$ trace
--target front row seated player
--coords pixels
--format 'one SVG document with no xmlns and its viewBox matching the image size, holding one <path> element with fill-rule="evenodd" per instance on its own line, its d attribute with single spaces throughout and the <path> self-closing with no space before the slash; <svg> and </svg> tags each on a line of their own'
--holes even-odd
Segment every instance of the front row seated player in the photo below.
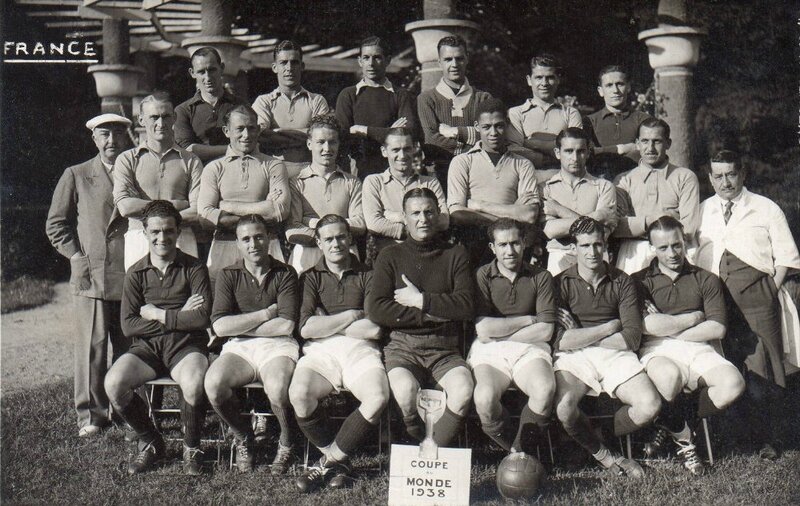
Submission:
<svg viewBox="0 0 800 506">
<path fill-rule="evenodd" d="M 272 236 L 262 215 L 250 214 L 240 218 L 235 228 L 236 242 L 241 259 L 219 271 L 216 281 L 213 309 L 211 317 L 213 329 L 218 337 L 227 338 L 220 355 L 210 366 L 205 379 L 205 389 L 212 407 L 223 421 L 230 427 L 236 441 L 236 465 L 241 472 L 252 471 L 254 464 L 254 445 L 256 436 L 252 427 L 240 415 L 241 411 L 234 390 L 252 382 L 261 381 L 272 411 L 280 427 L 278 446 L 271 470 L 273 475 L 284 474 L 293 460 L 288 389 L 299 354 L 299 346 L 293 335 L 299 302 L 298 280 L 294 269 L 269 255 L 269 244 Z"/>
<path fill-rule="evenodd" d="M 450 244 L 439 239 L 436 227 L 439 212 L 437 196 L 428 188 L 414 188 L 403 196 L 403 209 L 408 237 L 404 242 L 388 246 L 380 252 L 374 267 L 372 287 L 366 298 L 366 311 L 372 321 L 390 330 L 389 342 L 384 349 L 386 368 L 391 389 L 401 411 L 407 432 L 415 439 L 422 440 L 425 435 L 425 427 L 417 412 L 416 399 L 418 391 L 432 381 L 445 390 L 447 396 L 446 409 L 434 427 L 433 438 L 439 446 L 447 446 L 459 432 L 469 408 L 473 390 L 472 376 L 462 356 L 462 322 L 473 319 L 473 276 L 464 246 Z"/>
<path fill-rule="evenodd" d="M 614 414 L 614 431 L 617 436 L 629 434 L 651 423 L 660 410 L 660 395 L 645 373 L 636 353 L 640 343 L 642 330 L 641 312 L 634 281 L 623 272 L 604 261 L 606 242 L 604 226 L 593 218 L 580 217 L 569 228 L 577 263 L 556 277 L 559 328 L 555 344 L 556 413 L 566 432 L 604 467 L 616 473 L 638 478 L 645 474 L 638 463 L 614 453 L 603 445 L 578 404 L 586 394 L 596 396 L 604 392 L 625 404 Z"/>
<path fill-rule="evenodd" d="M 640 350 L 641 362 L 664 400 L 662 410 L 655 423 L 656 431 L 653 439 L 645 448 L 651 457 L 661 452 L 671 439 L 678 446 L 677 455 L 692 474 L 698 475 L 704 473 L 704 466 L 697 454 L 692 438 L 699 420 L 719 413 L 730 405 L 743 393 L 745 386 L 744 379 L 736 367 L 720 355 L 712 345 L 726 335 L 726 309 L 721 280 L 715 275 L 689 263 L 686 257 L 686 246 L 682 223 L 671 216 L 663 216 L 649 225 L 647 235 L 656 256 L 649 266 L 633 275 L 639 284 L 644 302 L 644 341 Z M 683 392 L 698 392 L 697 401 L 691 402 L 687 396 L 679 394 Z"/>
<path fill-rule="evenodd" d="M 536 450 L 535 444 L 547 426 L 551 413 L 555 386 L 549 342 L 552 337 L 556 318 L 552 276 L 549 272 L 523 260 L 524 240 L 523 225 L 509 218 L 500 218 L 488 227 L 489 247 L 497 258 L 477 271 L 476 339 L 472 345 L 468 359 L 475 378 L 474 401 L 484 432 L 506 451 L 520 451 L 531 454 Z M 513 382 L 529 399 L 522 410 L 518 428 L 508 425 L 509 412 L 501 405 L 501 397 Z"/>
<path fill-rule="evenodd" d="M 142 473 L 165 455 L 164 440 L 149 417 L 147 405 L 134 391 L 149 381 L 168 374 L 178 383 L 182 394 L 181 415 L 184 437 L 183 468 L 188 475 L 201 474 L 201 432 L 205 411 L 202 407 L 204 394 L 203 379 L 208 366 L 206 345 L 211 299 L 207 269 L 203 262 L 179 250 L 176 245 L 181 225 L 181 215 L 169 201 L 153 200 L 142 209 L 143 229 L 150 252 L 131 266 L 124 279 L 121 307 L 121 324 L 124 334 L 133 340 L 129 350 L 114 363 L 105 378 L 105 389 L 116 413 L 136 432 L 139 453 L 128 467 L 128 474 Z"/>
<path fill-rule="evenodd" d="M 324 257 L 302 275 L 303 299 L 300 314 L 300 333 L 304 340 L 303 356 L 298 363 L 289 392 L 299 426 L 309 441 L 322 451 L 322 457 L 297 479 L 296 483 L 301 492 L 310 492 L 322 486 L 329 480 L 328 487 L 338 489 L 353 484 L 348 457 L 372 435 L 389 400 L 389 386 L 378 343 L 381 333 L 381 328 L 367 318 L 364 311 L 364 300 L 370 289 L 372 274 L 350 251 L 352 238 L 347 220 L 337 215 L 330 214 L 322 217 L 315 228 L 316 241 Z M 321 401 L 329 394 L 349 390 L 361 404 L 344 421 L 336 433 Z"/>
</svg>

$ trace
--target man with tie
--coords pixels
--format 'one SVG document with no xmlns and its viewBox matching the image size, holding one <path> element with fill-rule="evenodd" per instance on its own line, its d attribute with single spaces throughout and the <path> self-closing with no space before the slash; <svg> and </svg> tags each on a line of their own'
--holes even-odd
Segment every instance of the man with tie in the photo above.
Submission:
<svg viewBox="0 0 800 506">
<path fill-rule="evenodd" d="M 741 312 L 758 340 L 752 347 L 734 350 L 732 359 L 743 358 L 751 413 L 749 427 L 759 429 L 752 434 L 761 448 L 759 454 L 762 458 L 773 460 L 778 457 L 777 434 L 773 422 L 781 413 L 783 391 L 786 385 L 778 292 L 790 270 L 800 269 L 800 255 L 783 212 L 775 202 L 763 196 L 750 192 L 744 185 L 746 170 L 738 154 L 724 149 L 712 158 L 709 169 L 709 178 L 716 194 L 704 201 L 700 208 L 700 222 L 698 233 L 697 265 L 719 275 L 726 286 L 733 304 Z"/>
<path fill-rule="evenodd" d="M 99 152 L 93 159 L 66 169 L 56 186 L 47 219 L 46 232 L 53 246 L 70 261 L 71 270 L 70 283 L 75 311 L 73 320 L 76 324 L 74 385 L 75 401 L 80 437 L 92 437 L 108 424 L 108 400 L 103 384 L 107 368 L 107 347 L 110 338 L 115 360 L 127 350 L 129 343 L 120 329 L 120 300 L 122 291 L 124 240 L 127 222 L 115 209 L 112 194 L 112 173 L 114 161 L 130 142 L 127 129 L 131 124 L 130 119 L 114 114 L 103 114 L 89 120 L 86 125 Z"/>
</svg>

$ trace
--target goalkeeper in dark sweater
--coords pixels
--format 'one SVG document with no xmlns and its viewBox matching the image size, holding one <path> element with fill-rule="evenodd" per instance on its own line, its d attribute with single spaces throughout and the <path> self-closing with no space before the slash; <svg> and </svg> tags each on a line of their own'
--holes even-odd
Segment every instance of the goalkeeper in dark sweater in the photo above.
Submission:
<svg viewBox="0 0 800 506">
<path fill-rule="evenodd" d="M 432 383 L 441 387 L 447 394 L 446 411 L 435 424 L 433 438 L 438 445 L 447 446 L 460 430 L 469 407 L 474 385 L 471 374 L 461 353 L 462 322 L 473 318 L 474 293 L 472 272 L 465 248 L 438 240 L 435 224 L 439 211 L 436 195 L 428 188 L 414 188 L 403 196 L 403 209 L 408 237 L 404 242 L 386 247 L 379 255 L 374 268 L 372 290 L 366 300 L 366 311 L 372 321 L 390 330 L 389 341 L 384 350 L 387 371 L 391 390 L 399 405 L 408 434 L 422 441 L 426 431 L 416 409 L 416 396 L 419 389 Z"/>
</svg>

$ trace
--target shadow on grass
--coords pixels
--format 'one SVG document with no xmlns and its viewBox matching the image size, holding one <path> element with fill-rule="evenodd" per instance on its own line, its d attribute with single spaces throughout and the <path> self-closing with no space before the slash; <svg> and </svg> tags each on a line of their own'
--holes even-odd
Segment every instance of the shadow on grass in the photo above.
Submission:
<svg viewBox="0 0 800 506">
<path fill-rule="evenodd" d="M 222 463 L 214 463 L 215 452 L 209 448 L 206 454 L 206 474 L 198 478 L 183 476 L 180 460 L 181 442 L 173 442 L 168 445 L 169 460 L 154 471 L 130 478 L 124 471 L 133 447 L 124 441 L 122 431 L 112 428 L 93 440 L 77 438 L 69 381 L 2 397 L 2 488 L 0 492 L 4 504 L 289 504 L 296 506 L 386 504 L 388 491 L 388 473 L 364 472 L 351 490 L 326 491 L 302 496 L 293 484 L 298 468 L 290 476 L 272 477 L 265 462 L 271 456 L 272 442 L 252 475 L 228 470 L 228 448 L 223 448 Z M 528 503 L 565 505 L 589 504 L 797 504 L 800 500 L 800 452 L 792 449 L 776 462 L 766 462 L 720 443 L 716 465 L 705 477 L 697 478 L 688 475 L 678 464 L 668 461 L 649 464 L 643 482 L 611 476 L 591 466 L 576 471 L 552 470 L 539 495 Z M 495 489 L 494 470 L 503 454 L 485 447 L 479 440 L 474 443 L 471 496 L 474 504 L 507 505 Z M 387 457 L 364 454 L 353 461 L 357 469 L 366 469 Z M 725 440 L 726 432 L 719 430 L 713 433 L 715 441 Z M 207 428 L 214 426 L 213 416 L 208 418 Z M 175 429 L 173 422 L 168 422 L 163 429 Z M 795 414 L 797 405 L 794 397 L 790 404 Z M 797 449 L 795 425 L 795 437 L 789 447 Z"/>
</svg>

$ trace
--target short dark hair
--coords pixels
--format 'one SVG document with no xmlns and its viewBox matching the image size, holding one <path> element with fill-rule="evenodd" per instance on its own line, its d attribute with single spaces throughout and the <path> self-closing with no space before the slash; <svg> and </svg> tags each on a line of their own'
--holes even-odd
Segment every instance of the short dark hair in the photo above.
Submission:
<svg viewBox="0 0 800 506">
<path fill-rule="evenodd" d="M 588 216 L 581 216 L 576 219 L 570 227 L 569 232 L 569 242 L 573 244 L 577 242 L 577 235 L 600 233 L 603 237 L 605 243 L 605 228 L 602 223 Z"/>
<path fill-rule="evenodd" d="M 598 85 L 602 85 L 602 77 L 607 74 L 616 72 L 624 74 L 626 82 L 629 81 L 629 73 L 625 68 L 620 65 L 614 64 L 605 66 L 601 69 L 598 75 Z"/>
<path fill-rule="evenodd" d="M 308 138 L 311 138 L 313 130 L 318 129 L 327 128 L 335 131 L 340 138 L 341 136 L 341 127 L 336 117 L 332 114 L 326 114 L 324 115 L 318 115 L 311 118 L 307 133 Z"/>
<path fill-rule="evenodd" d="M 404 136 L 410 137 L 414 142 L 414 137 L 412 132 L 409 128 L 403 127 L 394 127 L 389 129 L 384 137 L 383 145 L 386 145 L 390 136 L 399 136 L 406 137 Z"/>
<path fill-rule="evenodd" d="M 542 53 L 532 57 L 530 63 L 531 70 L 538 66 L 541 67 L 553 68 L 556 69 L 558 75 L 561 75 L 562 69 L 560 64 L 555 56 L 551 54 L 547 53 Z"/>
<path fill-rule="evenodd" d="M 392 57 L 392 50 L 388 43 L 383 39 L 379 37 L 375 36 L 369 36 L 363 39 L 362 39 L 359 45 L 359 56 L 363 55 L 362 54 L 363 47 L 374 46 L 379 47 L 382 51 L 384 56 L 388 58 Z"/>
<path fill-rule="evenodd" d="M 432 200 L 438 210 L 439 209 L 438 200 L 435 193 L 428 188 L 422 187 L 418 187 L 410 190 L 404 194 L 402 205 L 403 210 L 405 211 L 407 201 L 414 198 L 422 198 Z"/>
<path fill-rule="evenodd" d="M 318 220 L 314 230 L 314 234 L 315 238 L 320 238 L 319 231 L 323 226 L 339 223 L 344 224 L 348 234 L 352 233 L 351 232 L 350 226 L 345 218 L 339 215 L 335 214 L 326 214 Z"/>
<path fill-rule="evenodd" d="M 267 233 L 271 233 L 271 227 L 267 222 L 264 217 L 258 214 L 248 214 L 239 218 L 239 219 L 235 227 L 237 231 L 239 227 L 252 224 L 256 224 L 260 225 L 264 228 Z"/>
<path fill-rule="evenodd" d="M 224 117 L 224 124 L 230 126 L 230 120 L 233 114 L 241 114 L 249 117 L 257 122 L 258 122 L 258 115 L 249 105 L 241 104 L 236 106 L 226 113 Z"/>
<path fill-rule="evenodd" d="M 648 241 L 652 244 L 651 233 L 655 230 L 667 231 L 676 230 L 680 230 L 682 234 L 684 230 L 683 224 L 674 217 L 667 215 L 660 217 L 649 225 L 646 230 L 646 236 L 648 237 Z"/>
<path fill-rule="evenodd" d="M 504 118 L 507 114 L 507 110 L 504 104 L 500 99 L 492 97 L 485 100 L 477 104 L 475 116 L 476 119 L 480 117 L 482 114 L 499 112 L 503 114 Z"/>
<path fill-rule="evenodd" d="M 708 173 L 711 174 L 711 163 L 720 163 L 733 164 L 738 172 L 745 172 L 745 168 L 742 162 L 741 156 L 737 152 L 730 150 L 722 150 L 712 157 L 707 169 Z"/>
<path fill-rule="evenodd" d="M 219 64 L 222 66 L 223 62 L 221 56 L 219 52 L 216 48 L 209 46 L 203 46 L 192 53 L 190 64 L 193 63 L 195 58 L 199 57 L 210 56 L 214 56 Z"/>
<path fill-rule="evenodd" d="M 442 47 L 446 46 L 451 47 L 462 47 L 466 53 L 467 51 L 467 43 L 465 39 L 458 35 L 450 35 L 442 38 L 438 41 L 437 46 L 437 54 L 439 54 Z"/>
<path fill-rule="evenodd" d="M 560 149 L 562 141 L 565 138 L 582 139 L 586 141 L 588 147 L 592 144 L 589 136 L 587 132 L 581 128 L 575 127 L 568 127 L 560 132 L 557 136 L 555 141 L 556 143 L 556 147 Z"/>
<path fill-rule="evenodd" d="M 281 40 L 273 49 L 273 61 L 277 61 L 278 53 L 282 51 L 297 51 L 299 54 L 301 62 L 303 58 L 303 52 L 302 47 L 298 44 L 291 40 Z"/>
<path fill-rule="evenodd" d="M 661 128 L 667 139 L 671 138 L 670 137 L 670 127 L 663 119 L 650 117 L 643 120 L 639 125 L 637 129 L 637 134 L 636 136 L 638 140 L 642 128 Z"/>
<path fill-rule="evenodd" d="M 498 219 L 487 226 L 486 230 L 489 241 L 493 243 L 495 239 L 494 234 L 497 232 L 514 229 L 517 229 L 520 235 L 520 239 L 524 239 L 525 235 L 525 229 L 520 222 L 510 218 L 503 217 Z"/>
<path fill-rule="evenodd" d="M 164 200 L 152 200 L 144 208 L 142 212 L 142 221 L 144 228 L 147 228 L 148 219 L 153 217 L 166 218 L 173 218 L 177 227 L 181 227 L 182 217 L 180 214 L 171 202 Z"/>
</svg>

